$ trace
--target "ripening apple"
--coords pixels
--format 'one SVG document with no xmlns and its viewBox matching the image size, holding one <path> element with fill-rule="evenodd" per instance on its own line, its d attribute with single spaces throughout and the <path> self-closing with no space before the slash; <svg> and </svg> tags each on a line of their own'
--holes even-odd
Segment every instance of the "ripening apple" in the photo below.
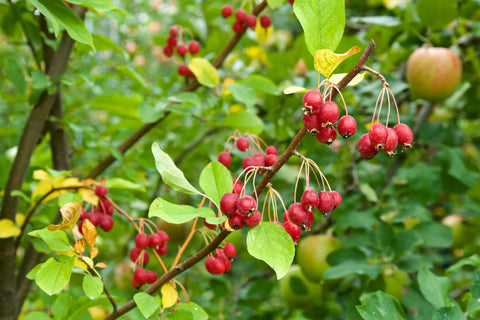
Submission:
<svg viewBox="0 0 480 320">
<path fill-rule="evenodd" d="M 311 281 L 318 282 L 322 279 L 324 271 L 328 269 L 329 265 L 327 262 L 327 256 L 332 252 L 338 249 L 343 245 L 341 243 L 337 238 L 331 234 L 320 234 L 305 237 L 301 239 L 297 247 L 296 259 L 306 277 Z"/>
<path fill-rule="evenodd" d="M 292 265 L 288 273 L 284 277 L 279 280 L 279 284 L 282 295 L 283 298 L 289 307 L 293 309 L 300 308 L 307 308 L 312 306 L 322 298 L 322 286 L 318 283 L 314 283 L 308 280 L 302 272 L 300 267 L 297 265 Z"/>
<path fill-rule="evenodd" d="M 410 56 L 407 62 L 406 76 L 412 93 L 416 96 L 432 102 L 439 102 L 449 97 L 455 90 L 460 82 L 462 75 L 462 64 L 458 55 L 448 48 L 430 47 L 422 47 L 415 50 Z"/>
</svg>

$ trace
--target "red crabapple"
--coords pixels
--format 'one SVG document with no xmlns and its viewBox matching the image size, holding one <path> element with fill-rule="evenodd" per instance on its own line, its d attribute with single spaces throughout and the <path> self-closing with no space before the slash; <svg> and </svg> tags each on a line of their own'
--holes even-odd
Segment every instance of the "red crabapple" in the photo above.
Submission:
<svg viewBox="0 0 480 320">
<path fill-rule="evenodd" d="M 392 129 L 397 133 L 398 139 L 398 144 L 402 146 L 407 148 L 411 148 L 412 147 L 413 135 L 412 131 L 409 126 L 403 123 L 399 123 Z"/>
<path fill-rule="evenodd" d="M 319 114 L 320 120 L 322 127 L 331 128 L 335 124 L 339 117 L 340 112 L 338 106 L 335 102 L 331 101 L 327 101 L 320 107 Z"/>
<path fill-rule="evenodd" d="M 330 192 L 326 191 L 320 191 L 318 194 L 319 199 L 318 203 L 317 208 L 323 215 L 325 215 L 332 211 L 334 209 L 335 205 L 334 199 Z"/>
<path fill-rule="evenodd" d="M 357 126 L 356 121 L 352 116 L 348 115 L 343 115 L 338 122 L 337 127 L 338 133 L 344 138 L 348 138 L 355 134 L 357 129 Z"/>
<path fill-rule="evenodd" d="M 295 224 L 290 221 L 287 220 L 283 225 L 283 226 L 286 231 L 291 237 L 295 245 L 297 242 L 301 235 L 301 228 L 300 226 Z"/>
<path fill-rule="evenodd" d="M 308 215 L 307 211 L 300 202 L 295 202 L 289 205 L 287 212 L 288 220 L 295 224 L 300 225 L 305 225 L 305 224 L 307 220 L 307 215 Z"/>
<path fill-rule="evenodd" d="M 197 41 L 194 40 L 189 43 L 188 49 L 191 54 L 197 54 L 200 50 L 200 43 Z"/>
<path fill-rule="evenodd" d="M 305 209 L 310 210 L 313 208 L 311 207 L 316 207 L 318 203 L 319 200 L 317 192 L 316 192 L 312 189 L 308 189 L 304 191 L 301 198 L 301 203 L 304 207 Z"/>
<path fill-rule="evenodd" d="M 273 154 L 269 154 L 271 155 L 267 155 L 267 157 L 265 159 L 265 165 L 268 166 L 273 166 L 278 160 L 278 156 Z"/>
<path fill-rule="evenodd" d="M 239 198 L 237 202 L 237 206 L 236 208 L 240 214 L 247 215 L 254 213 L 257 208 L 257 204 L 255 199 L 251 196 L 250 195 L 246 195 L 244 196 Z"/>
<path fill-rule="evenodd" d="M 387 153 L 389 156 L 393 156 L 397 147 L 398 143 L 398 137 L 395 131 L 391 128 L 387 128 L 388 136 L 387 135 L 387 140 L 383 149 L 383 151 Z"/>
<path fill-rule="evenodd" d="M 261 222 L 262 218 L 261 212 L 259 210 L 255 210 L 255 212 L 251 215 L 247 217 L 244 219 L 244 223 L 249 227 L 254 227 L 258 225 Z"/>
<path fill-rule="evenodd" d="M 230 5 L 226 5 L 222 7 L 221 13 L 224 18 L 227 18 L 231 16 L 233 12 L 233 7 Z"/>
<path fill-rule="evenodd" d="M 181 44 L 177 46 L 177 51 L 178 55 L 183 56 L 185 56 L 188 51 L 188 49 L 186 45 L 185 44 Z"/>
<path fill-rule="evenodd" d="M 224 247 L 224 251 L 225 255 L 229 258 L 234 258 L 236 255 L 236 248 L 234 244 L 232 243 L 225 243 Z"/>
<path fill-rule="evenodd" d="M 157 279 L 158 278 L 157 274 L 153 271 L 150 270 L 145 272 L 147 273 L 147 278 L 146 282 L 149 284 L 150 284 L 154 283 Z"/>
<path fill-rule="evenodd" d="M 278 157 L 278 151 L 276 147 L 274 146 L 268 146 L 265 151 L 267 155 L 277 155 Z"/>
<path fill-rule="evenodd" d="M 251 14 L 247 16 L 245 21 L 248 28 L 254 29 L 255 28 L 257 23 L 257 19 L 255 15 Z"/>
<path fill-rule="evenodd" d="M 339 192 L 332 190 L 330 192 L 334 200 L 334 209 L 340 206 L 341 202 L 342 202 L 342 198 Z"/>
<path fill-rule="evenodd" d="M 271 20 L 269 16 L 264 14 L 260 18 L 260 23 L 262 27 L 266 29 L 266 28 L 270 27 L 271 23 Z"/>
<path fill-rule="evenodd" d="M 329 145 L 333 142 L 336 138 L 337 133 L 334 127 L 328 128 L 324 128 L 322 127 L 319 131 L 316 136 L 316 139 L 320 142 Z"/>
<path fill-rule="evenodd" d="M 244 137 L 241 137 L 237 139 L 236 143 L 236 147 L 241 151 L 246 151 L 249 147 L 249 143 L 248 139 Z"/>
<path fill-rule="evenodd" d="M 374 157 L 378 152 L 378 151 L 375 147 L 370 141 L 369 136 L 368 134 L 363 134 L 360 138 L 357 145 L 357 149 L 361 156 L 366 159 L 370 159 Z"/>
<path fill-rule="evenodd" d="M 305 114 L 306 113 L 315 113 L 319 111 L 323 103 L 323 98 L 321 94 L 318 90 L 308 90 L 303 97 L 302 102 L 302 108 Z"/>
<path fill-rule="evenodd" d="M 225 167 L 227 167 L 231 164 L 232 160 L 231 156 L 228 152 L 224 151 L 223 151 L 219 153 L 218 158 L 218 162 L 222 163 Z"/>
<path fill-rule="evenodd" d="M 140 284 L 143 284 L 147 282 L 147 272 L 142 268 L 137 268 L 134 272 L 134 277 L 136 281 Z"/>
<path fill-rule="evenodd" d="M 388 134 L 387 128 L 382 124 L 380 123 L 376 123 L 371 126 L 371 127 L 368 133 L 368 134 L 370 141 L 374 147 L 378 150 L 383 150 L 385 144 L 387 140 Z"/>
<path fill-rule="evenodd" d="M 233 193 L 227 192 L 222 197 L 220 201 L 220 209 L 222 213 L 228 216 L 230 216 L 234 214 L 237 209 L 237 203 L 239 198 L 237 194 Z"/>
<path fill-rule="evenodd" d="M 143 232 L 141 232 L 137 234 L 135 238 L 135 243 L 136 247 L 140 249 L 144 249 L 148 247 L 149 243 L 149 238 L 147 234 Z"/>
<path fill-rule="evenodd" d="M 235 33 L 241 33 L 245 31 L 245 26 L 240 22 L 236 20 L 232 25 L 232 28 Z"/>
<path fill-rule="evenodd" d="M 98 185 L 95 189 L 95 194 L 99 197 L 101 197 L 107 194 L 108 194 L 108 190 L 106 186 L 102 185 Z"/>
<path fill-rule="evenodd" d="M 318 113 L 307 113 L 303 115 L 303 124 L 305 128 L 306 128 L 308 132 L 314 135 L 318 134 L 319 130 L 321 130 L 322 129 L 320 119 Z"/>
<path fill-rule="evenodd" d="M 99 226 L 105 231 L 109 231 L 113 228 L 114 222 L 111 216 L 104 214 L 106 215 L 102 215 L 99 220 Z"/>
</svg>

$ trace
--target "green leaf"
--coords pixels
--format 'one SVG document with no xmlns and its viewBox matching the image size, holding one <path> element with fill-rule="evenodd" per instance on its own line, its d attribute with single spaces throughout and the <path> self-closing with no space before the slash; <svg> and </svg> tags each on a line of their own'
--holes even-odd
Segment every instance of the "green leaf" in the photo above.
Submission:
<svg viewBox="0 0 480 320">
<path fill-rule="evenodd" d="M 170 101 L 180 103 L 187 106 L 192 105 L 190 106 L 195 106 L 200 107 L 202 103 L 202 102 L 198 94 L 191 92 L 184 92 L 170 97 L 169 98 Z"/>
<path fill-rule="evenodd" d="M 161 198 L 156 198 L 151 204 L 148 213 L 149 217 L 159 217 L 166 221 L 170 223 L 181 224 L 189 221 L 197 217 L 210 218 L 216 218 L 215 213 L 211 209 L 204 207 L 200 208 L 196 208 L 188 205 L 182 205 L 174 204 L 165 200 Z"/>
<path fill-rule="evenodd" d="M 428 205 L 435 201 L 442 189 L 441 172 L 440 168 L 420 162 L 409 168 L 404 170 L 406 176 L 409 195 L 411 199 L 423 204 Z"/>
<path fill-rule="evenodd" d="M 240 112 L 238 113 L 234 113 L 229 115 L 221 121 L 221 125 L 229 127 L 232 129 L 237 129 L 241 132 L 248 132 L 259 135 L 264 129 L 264 124 L 262 120 L 256 115 L 252 113 L 248 112 Z"/>
<path fill-rule="evenodd" d="M 368 264 L 364 261 L 352 260 L 348 260 L 338 265 L 332 266 L 324 272 L 323 277 L 325 280 L 338 279 L 345 277 L 345 276 L 354 274 L 361 275 L 366 275 L 372 279 L 376 279 L 381 272 L 381 268 L 380 264 Z"/>
<path fill-rule="evenodd" d="M 452 244 L 453 240 L 452 229 L 449 227 L 443 224 L 435 222 L 423 222 L 411 229 L 412 230 L 418 233 L 423 240 L 423 245 L 426 247 L 445 248 L 449 248 Z"/>
<path fill-rule="evenodd" d="M 188 303 L 182 303 L 175 307 L 174 311 L 168 315 L 167 319 L 172 320 L 181 320 L 185 319 L 194 320 L 208 320 L 208 314 L 197 304 L 193 302 Z"/>
<path fill-rule="evenodd" d="M 367 183 L 360 183 L 359 188 L 362 194 L 364 194 L 368 201 L 374 202 L 378 202 L 378 197 L 375 190 Z"/>
<path fill-rule="evenodd" d="M 24 95 L 26 91 L 27 85 L 24 74 L 24 72 L 20 64 L 16 61 L 11 59 L 7 59 L 5 65 L 5 72 L 7 77 L 12 83 L 20 94 Z"/>
<path fill-rule="evenodd" d="M 138 308 L 142 314 L 145 318 L 148 318 L 154 314 L 160 307 L 161 306 L 160 297 L 157 295 L 154 297 L 144 292 L 141 292 L 134 295 L 134 300 L 136 303 Z"/>
<path fill-rule="evenodd" d="M 93 40 L 91 35 L 80 18 L 67 6 L 63 0 L 31 0 L 31 2 L 47 19 L 51 23 L 55 33 L 58 37 L 59 31 L 59 25 L 65 28 L 70 37 L 78 42 L 86 44 L 94 48 Z"/>
<path fill-rule="evenodd" d="M 112 50 L 120 54 L 124 59 L 128 59 L 128 55 L 127 52 L 120 47 L 114 42 L 109 38 L 103 35 L 99 34 L 93 34 L 92 36 L 95 47 L 97 51 L 110 50 Z"/>
<path fill-rule="evenodd" d="M 97 96 L 90 106 L 91 108 L 101 110 L 107 111 L 111 115 L 117 115 L 123 118 L 125 117 L 137 120 L 139 119 L 136 109 L 139 107 L 143 99 L 142 95 L 136 94 L 131 96 L 127 96 L 123 94 L 117 93 L 110 94 L 101 96 Z"/>
<path fill-rule="evenodd" d="M 476 254 L 473 255 L 462 259 L 453 265 L 448 268 L 448 272 L 454 272 L 459 270 L 464 266 L 473 266 L 479 269 L 480 265 L 480 257 Z"/>
<path fill-rule="evenodd" d="M 105 186 L 109 189 L 118 189 L 135 190 L 145 192 L 146 188 L 142 186 L 133 182 L 120 178 L 110 178 L 106 180 Z"/>
<path fill-rule="evenodd" d="M 385 293 L 381 291 L 366 294 L 361 298 L 362 306 L 355 306 L 358 312 L 364 320 L 396 320 L 407 319 L 404 312 L 399 302 L 396 298 Z"/>
<path fill-rule="evenodd" d="M 65 293 L 58 296 L 54 303 L 53 303 L 51 308 L 53 316 L 58 319 L 65 319 L 68 317 L 69 313 L 69 309 L 72 304 L 72 299 L 71 295 Z"/>
<path fill-rule="evenodd" d="M 443 307 L 435 311 L 434 316 L 433 314 L 432 320 L 459 320 L 466 319 L 464 314 L 461 308 L 457 305 L 447 307 Z"/>
<path fill-rule="evenodd" d="M 279 95 L 280 91 L 273 81 L 266 77 L 260 75 L 255 74 L 251 75 L 250 75 L 243 79 L 236 82 L 249 87 L 259 92 L 262 92 L 273 95 Z"/>
<path fill-rule="evenodd" d="M 71 0 L 70 3 L 75 4 L 81 5 L 96 10 L 94 11 L 104 12 L 116 9 L 116 7 L 112 1 L 113 0 Z"/>
<path fill-rule="evenodd" d="M 59 256 L 56 258 L 50 257 L 40 268 L 36 273 L 35 278 L 35 283 L 45 292 L 50 295 L 54 294 L 58 292 L 64 288 L 69 282 L 74 265 L 74 258 L 66 256 Z"/>
<path fill-rule="evenodd" d="M 28 233 L 30 236 L 42 239 L 52 251 L 70 251 L 71 249 L 68 238 L 65 232 L 61 230 L 51 231 L 45 228 L 39 230 L 35 230 Z"/>
<path fill-rule="evenodd" d="M 146 83 L 145 81 L 140 74 L 139 74 L 133 69 L 125 65 L 118 65 L 117 70 L 121 72 L 130 78 L 138 85 L 142 88 L 147 95 L 151 95 L 151 91 L 149 87 Z"/>
<path fill-rule="evenodd" d="M 199 83 L 207 87 L 215 87 L 219 82 L 219 77 L 216 68 L 207 60 L 203 58 L 194 58 L 189 61 L 188 67 L 193 73 Z"/>
<path fill-rule="evenodd" d="M 364 211 L 348 211 L 339 215 L 337 220 L 334 226 L 336 230 L 346 230 L 351 228 L 356 229 L 368 229 L 379 222 L 378 218 L 374 215 L 376 210 L 369 209 Z"/>
<path fill-rule="evenodd" d="M 257 96 L 256 95 L 255 90 L 248 86 L 239 83 L 235 83 L 233 84 L 227 85 L 227 89 L 230 90 L 234 98 L 238 101 L 244 104 L 248 107 L 252 108 L 255 104 L 257 100 Z"/>
<path fill-rule="evenodd" d="M 418 0 L 417 5 L 417 12 L 421 20 L 425 25 L 434 29 L 439 29 L 443 27 L 451 22 L 456 18 L 458 14 L 457 9 L 457 4 L 456 0 Z"/>
<path fill-rule="evenodd" d="M 308 49 L 312 56 L 314 55 L 317 50 L 324 49 L 328 49 L 335 51 L 343 35 L 345 24 L 345 5 L 343 0 L 304 0 L 295 2 L 293 6 L 294 12 L 301 24 L 305 34 L 305 41 Z"/>
<path fill-rule="evenodd" d="M 203 194 L 192 186 L 186 179 L 183 173 L 175 164 L 168 154 L 163 151 L 160 147 L 156 141 L 152 145 L 152 152 L 154 156 L 157 170 L 160 174 L 164 182 L 165 183 L 174 189 L 180 192 L 188 194 Z"/>
<path fill-rule="evenodd" d="M 450 305 L 450 299 L 448 295 L 450 291 L 451 285 L 449 278 L 445 277 L 439 277 L 434 274 L 424 265 L 421 268 L 418 274 L 418 281 L 420 290 L 425 299 L 428 301 L 437 309 Z"/>
<path fill-rule="evenodd" d="M 472 298 L 476 299 L 476 300 L 480 299 L 480 270 L 476 270 L 473 275 L 471 285 L 470 291 L 471 291 Z"/>
<path fill-rule="evenodd" d="M 295 247 L 291 236 L 287 233 L 283 227 L 275 223 L 269 222 L 262 222 L 254 228 L 249 229 L 246 242 L 249 254 L 256 258 L 265 262 L 276 272 L 277 279 L 279 279 L 286 275 L 293 261 L 295 253 Z"/>
<path fill-rule="evenodd" d="M 453 148 L 442 146 L 440 150 L 435 157 L 436 160 L 440 162 L 443 168 L 442 174 L 451 178 L 451 183 L 445 183 L 448 192 L 449 191 L 457 193 L 464 193 L 476 185 L 480 178 L 480 174 L 467 168 L 465 161 L 465 156 L 464 151 L 460 148 Z"/>
<path fill-rule="evenodd" d="M 202 171 L 200 175 L 199 182 L 200 186 L 209 198 L 213 201 L 215 205 L 219 208 L 219 204 L 222 196 L 227 192 L 231 192 L 233 183 L 230 171 L 223 165 L 218 162 L 210 162 Z"/>
<path fill-rule="evenodd" d="M 39 90 L 43 90 L 45 89 L 52 84 L 50 77 L 44 74 L 42 71 L 38 70 L 33 70 L 31 74 L 32 84 L 32 88 Z"/>
<path fill-rule="evenodd" d="M 100 278 L 96 277 L 86 274 L 83 279 L 82 286 L 86 296 L 92 300 L 97 298 L 102 294 L 103 290 L 103 284 Z"/>
<path fill-rule="evenodd" d="M 39 311 L 35 311 L 27 314 L 22 318 L 25 320 L 51 320 L 51 318 L 44 312 Z"/>
<path fill-rule="evenodd" d="M 283 0 L 267 0 L 267 2 L 268 6 L 272 9 L 274 9 L 285 3 L 285 1 Z"/>
</svg>

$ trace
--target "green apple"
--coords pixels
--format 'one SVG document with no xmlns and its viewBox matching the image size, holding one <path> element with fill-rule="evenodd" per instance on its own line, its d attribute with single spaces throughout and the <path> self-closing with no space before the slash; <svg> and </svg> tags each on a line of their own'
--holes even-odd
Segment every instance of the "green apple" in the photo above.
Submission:
<svg viewBox="0 0 480 320">
<path fill-rule="evenodd" d="M 432 102 L 438 102 L 443 100 L 452 95 L 460 82 L 462 75 L 462 64 L 458 55 L 448 48 L 428 47 L 423 47 L 415 50 L 410 56 L 407 62 L 406 76 L 412 93 L 416 96 Z"/>
<path fill-rule="evenodd" d="M 294 309 L 299 308 L 307 308 L 316 304 L 322 298 L 322 288 L 320 284 L 309 281 L 302 272 L 300 266 L 296 265 L 292 265 L 288 273 L 283 278 L 279 280 L 279 284 L 282 295 L 283 298 L 290 308 Z"/>
<path fill-rule="evenodd" d="M 297 247 L 296 260 L 306 277 L 311 281 L 318 282 L 322 279 L 324 271 L 328 269 L 329 265 L 327 262 L 327 256 L 332 252 L 338 249 L 342 246 L 341 242 L 334 236 L 330 234 L 320 234 L 305 237 L 301 239 Z"/>
</svg>

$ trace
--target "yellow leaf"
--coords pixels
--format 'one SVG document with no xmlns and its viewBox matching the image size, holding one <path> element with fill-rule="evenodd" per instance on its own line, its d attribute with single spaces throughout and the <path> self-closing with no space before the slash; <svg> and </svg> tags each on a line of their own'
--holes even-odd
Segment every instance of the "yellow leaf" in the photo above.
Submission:
<svg viewBox="0 0 480 320">
<path fill-rule="evenodd" d="M 14 222 L 12 220 L 8 219 L 1 219 L 0 222 L 0 238 L 7 238 L 14 237 L 18 236 L 21 232 L 21 230 L 15 226 Z"/>
<path fill-rule="evenodd" d="M 329 49 L 321 49 L 315 52 L 314 59 L 314 68 L 328 79 L 332 73 L 336 68 L 339 64 L 349 57 L 359 52 L 360 52 L 360 48 L 356 46 L 353 47 L 343 54 L 337 54 Z"/>
<path fill-rule="evenodd" d="M 274 29 L 272 25 L 270 26 L 266 29 L 261 26 L 260 23 L 257 23 L 255 30 L 257 37 L 257 42 L 261 44 L 265 43 L 268 39 L 273 33 Z"/>
<path fill-rule="evenodd" d="M 172 306 L 177 302 L 178 298 L 178 293 L 174 286 L 173 286 L 169 283 L 167 283 L 162 286 L 161 290 L 162 300 L 162 304 L 163 308 L 168 308 Z"/>
<path fill-rule="evenodd" d="M 87 219 L 85 219 L 82 225 L 82 229 L 84 237 L 89 247 L 90 251 L 90 255 L 92 259 L 96 257 L 98 253 L 98 248 L 95 247 L 95 242 L 97 235 L 97 231 L 94 225 Z"/>
<path fill-rule="evenodd" d="M 32 193 L 32 199 L 34 199 L 38 196 L 47 194 L 51 190 L 56 187 L 61 187 L 65 177 L 61 176 L 57 178 L 52 177 L 49 173 L 43 170 L 35 170 L 33 174 L 33 178 L 40 181 Z M 67 191 L 63 190 L 63 191 L 54 192 L 44 199 L 43 202 L 46 202 L 59 196 Z"/>
<path fill-rule="evenodd" d="M 86 263 L 82 261 L 77 258 L 74 261 L 75 268 L 76 267 L 82 269 L 86 271 L 88 271 L 88 267 Z"/>
<path fill-rule="evenodd" d="M 107 265 L 106 264 L 102 262 L 98 262 L 95 266 L 95 267 L 102 268 L 107 268 Z"/>
<path fill-rule="evenodd" d="M 84 239 L 80 239 L 80 240 L 75 241 L 73 248 L 76 253 L 81 254 L 85 251 L 86 244 Z"/>
<path fill-rule="evenodd" d="M 236 230 L 234 229 L 229 225 L 228 218 L 225 222 L 225 228 L 226 230 L 232 232 Z"/>
<path fill-rule="evenodd" d="M 364 79 L 366 73 L 359 73 L 349 82 L 348 86 L 354 86 L 359 83 Z M 346 73 L 342 73 L 338 74 L 334 74 L 328 79 L 331 81 L 336 84 L 337 84 L 348 74 Z"/>
<path fill-rule="evenodd" d="M 207 87 L 214 87 L 218 84 L 220 80 L 216 69 L 207 59 L 197 57 L 190 60 L 190 62 L 187 67 L 192 71 L 196 78 L 199 83 Z"/>
<path fill-rule="evenodd" d="M 223 95 L 227 95 L 231 94 L 231 91 L 227 89 L 227 86 L 231 84 L 235 83 L 235 81 L 234 79 L 230 77 L 226 77 L 223 82 L 222 85 L 222 93 Z"/>
<path fill-rule="evenodd" d="M 82 256 L 82 261 L 91 269 L 95 268 L 94 267 L 93 260 L 88 257 L 84 256 Z"/>
<path fill-rule="evenodd" d="M 260 61 L 263 64 L 267 66 L 271 66 L 271 64 L 269 60 L 266 52 L 263 48 L 256 46 L 253 46 L 246 48 L 244 52 L 246 56 L 250 57 L 252 59 L 256 59 Z"/>
<path fill-rule="evenodd" d="M 235 104 L 230 105 L 229 110 L 232 113 L 238 113 L 244 111 L 245 111 L 245 107 L 242 105 L 237 103 Z"/>
<path fill-rule="evenodd" d="M 58 250 L 57 255 L 64 255 L 72 257 L 75 256 L 75 252 L 72 250 L 68 251 L 59 251 Z"/>
<path fill-rule="evenodd" d="M 18 226 L 22 226 L 25 220 L 25 215 L 21 213 L 17 213 L 15 217 L 15 222 Z"/>
<path fill-rule="evenodd" d="M 283 92 L 285 94 L 290 94 L 302 92 L 305 92 L 309 90 L 299 86 L 291 86 L 286 88 L 285 88 Z"/>
<path fill-rule="evenodd" d="M 52 224 L 48 226 L 48 230 L 52 231 L 59 230 L 63 230 L 72 231 L 74 227 L 80 216 L 81 212 L 82 203 L 78 202 L 71 202 L 66 204 L 60 209 L 62 216 L 62 223 L 58 225 L 54 225 Z"/>
</svg>

